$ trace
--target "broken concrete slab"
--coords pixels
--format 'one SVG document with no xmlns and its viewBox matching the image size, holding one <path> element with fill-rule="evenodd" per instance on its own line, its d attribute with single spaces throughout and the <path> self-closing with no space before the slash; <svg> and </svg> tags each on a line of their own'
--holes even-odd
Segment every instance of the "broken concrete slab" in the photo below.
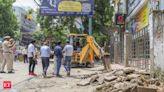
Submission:
<svg viewBox="0 0 164 92">
<path fill-rule="evenodd" d="M 99 90 L 106 86 L 106 84 L 101 84 L 103 85 L 98 85 L 96 88 L 96 90 Z"/>
<path fill-rule="evenodd" d="M 121 70 L 114 73 L 116 74 L 113 75 L 120 76 L 125 76 L 125 75 L 124 71 Z"/>
<path fill-rule="evenodd" d="M 128 90 L 130 90 L 138 86 L 136 85 L 138 84 L 134 84 L 127 82 L 118 82 L 120 83 L 116 83 L 114 86 L 114 88 L 119 89 L 123 92 L 132 92 Z"/>
<path fill-rule="evenodd" d="M 90 78 L 84 79 L 82 80 L 78 83 L 76 84 L 79 86 L 86 86 L 90 84 L 95 82 L 99 77 L 98 75 L 94 75 Z"/>
<path fill-rule="evenodd" d="M 111 76 L 118 70 L 113 70 L 113 71 L 106 73 L 105 76 Z"/>
<path fill-rule="evenodd" d="M 96 83 L 93 85 L 96 85 L 96 88 L 94 89 L 98 90 L 94 92 L 142 92 L 143 91 L 136 91 L 138 90 L 137 86 L 143 86 L 151 88 L 157 88 L 161 86 L 158 85 L 160 85 L 160 81 L 157 80 L 153 78 L 151 80 L 151 76 L 149 75 L 150 74 L 142 71 L 140 72 L 135 71 L 138 69 L 131 68 L 127 68 L 125 69 L 117 69 L 110 72 L 106 72 L 98 73 L 97 75 L 93 75 L 91 78 L 90 83 Z M 144 91 L 143 92 L 150 92 L 148 91 Z M 134 90 L 132 91 L 132 89 L 136 89 Z M 96 76 L 98 75 L 99 77 Z M 154 84 L 154 87 L 153 86 Z"/>
<path fill-rule="evenodd" d="M 120 83 L 116 83 L 114 86 L 114 88 L 123 90 L 132 84 L 125 82 L 118 82 Z"/>
<path fill-rule="evenodd" d="M 110 92 L 120 92 L 122 90 L 118 89 L 115 89 Z"/>
<path fill-rule="evenodd" d="M 105 81 L 110 82 L 117 79 L 117 76 L 106 76 L 105 79 Z"/>
<path fill-rule="evenodd" d="M 140 75 L 138 74 L 129 74 L 131 75 L 127 75 L 127 76 L 130 80 L 133 79 L 140 77 Z"/>
<path fill-rule="evenodd" d="M 120 78 L 119 76 L 116 80 L 117 82 L 121 82 L 122 80 L 121 76 Z"/>
<path fill-rule="evenodd" d="M 138 86 L 137 88 L 137 92 L 157 92 L 157 89 L 156 88 L 152 88 L 148 87 Z"/>
<path fill-rule="evenodd" d="M 86 86 L 90 84 L 90 78 L 82 80 L 78 83 L 77 82 L 77 86 Z"/>
<path fill-rule="evenodd" d="M 146 75 L 150 75 L 151 73 L 147 71 L 143 70 L 138 70 L 140 71 L 135 71 L 139 74 Z"/>
<path fill-rule="evenodd" d="M 135 71 L 135 69 L 130 68 L 126 68 L 125 70 L 124 68 L 124 73 L 127 74 L 134 73 Z"/>
<path fill-rule="evenodd" d="M 136 72 L 135 71 L 135 69 L 131 68 L 125 68 L 124 71 L 124 73 L 128 74 Z"/>
<path fill-rule="evenodd" d="M 99 84 L 99 85 L 103 84 L 105 79 L 104 76 L 105 75 L 99 75 L 99 78 L 97 80 Z"/>
<path fill-rule="evenodd" d="M 144 84 L 140 79 L 136 78 L 137 79 L 133 79 L 129 82 L 134 83 L 135 83 L 139 85 L 140 86 L 144 86 Z"/>
<path fill-rule="evenodd" d="M 95 75 L 91 77 L 89 82 L 90 84 L 95 82 L 99 77 L 98 75 Z"/>
</svg>

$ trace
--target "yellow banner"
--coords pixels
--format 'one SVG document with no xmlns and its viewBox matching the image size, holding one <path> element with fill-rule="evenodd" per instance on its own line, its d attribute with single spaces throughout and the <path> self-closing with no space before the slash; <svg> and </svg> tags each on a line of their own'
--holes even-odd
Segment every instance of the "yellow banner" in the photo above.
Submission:
<svg viewBox="0 0 164 92">
<path fill-rule="evenodd" d="M 81 12 L 82 10 L 82 6 L 80 2 L 74 1 L 64 1 L 60 2 L 58 7 L 58 11 L 63 12 Z"/>
<path fill-rule="evenodd" d="M 145 27 L 148 25 L 148 14 L 149 16 L 148 11 L 148 1 L 145 6 L 140 10 L 136 17 L 137 27 L 136 26 L 136 31 L 140 31 Z"/>
</svg>

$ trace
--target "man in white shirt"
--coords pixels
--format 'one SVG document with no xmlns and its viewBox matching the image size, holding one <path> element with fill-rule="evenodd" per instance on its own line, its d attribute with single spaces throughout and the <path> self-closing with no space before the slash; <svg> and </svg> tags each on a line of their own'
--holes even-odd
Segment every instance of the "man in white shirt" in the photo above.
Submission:
<svg viewBox="0 0 164 92">
<path fill-rule="evenodd" d="M 29 65 L 29 75 L 37 76 L 34 72 L 35 67 L 36 63 L 36 59 L 35 54 L 36 54 L 35 45 L 35 40 L 33 40 L 28 46 L 28 51 Z"/>
<path fill-rule="evenodd" d="M 70 42 L 68 41 L 67 40 L 67 45 L 64 47 L 63 52 L 65 56 L 65 59 L 64 66 L 67 72 L 67 76 L 70 76 L 71 64 L 71 60 L 73 53 L 74 50 L 72 45 L 68 43 Z"/>
<path fill-rule="evenodd" d="M 47 70 L 49 66 L 50 50 L 50 47 L 49 47 L 47 42 L 44 42 L 44 43 L 40 50 L 42 62 L 43 72 L 43 77 L 46 77 L 47 73 Z"/>
</svg>

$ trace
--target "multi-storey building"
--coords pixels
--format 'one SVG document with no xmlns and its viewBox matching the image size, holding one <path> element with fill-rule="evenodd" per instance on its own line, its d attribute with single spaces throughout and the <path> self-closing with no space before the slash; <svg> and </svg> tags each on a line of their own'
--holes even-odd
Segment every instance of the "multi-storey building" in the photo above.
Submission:
<svg viewBox="0 0 164 92">
<path fill-rule="evenodd" d="M 18 23 L 20 27 L 20 30 L 21 38 L 20 38 L 22 46 L 23 45 L 27 45 L 32 39 L 31 33 L 37 30 L 37 25 L 36 18 L 37 14 L 34 12 L 31 14 L 32 18 L 32 20 L 28 20 L 26 17 L 30 14 L 27 14 L 30 12 L 28 11 L 32 9 L 30 8 L 26 8 L 18 6 L 13 5 L 13 10 L 17 18 Z"/>
</svg>

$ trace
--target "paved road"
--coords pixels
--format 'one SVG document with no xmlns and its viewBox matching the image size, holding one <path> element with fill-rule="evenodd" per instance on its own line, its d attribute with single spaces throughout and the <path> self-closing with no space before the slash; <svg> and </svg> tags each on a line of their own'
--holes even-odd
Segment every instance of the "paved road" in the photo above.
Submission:
<svg viewBox="0 0 164 92">
<path fill-rule="evenodd" d="M 11 74 L 6 73 L 4 74 L 0 74 L 0 92 L 2 91 L 3 87 L 3 81 L 11 81 L 12 82 L 12 86 L 15 86 L 29 79 L 32 79 L 33 77 L 34 76 L 29 76 L 28 73 L 28 63 L 18 62 L 14 62 L 14 67 L 15 73 Z M 41 63 L 40 63 L 36 66 L 36 70 L 35 70 L 37 74 L 41 74 L 41 68 L 42 70 L 41 66 Z"/>
<path fill-rule="evenodd" d="M 95 68 L 73 68 L 71 74 L 72 72 L 72 77 L 68 77 L 67 78 L 66 73 L 64 69 L 62 65 L 61 71 L 61 75 L 63 75 L 63 78 L 60 79 L 53 76 L 52 75 L 54 64 L 50 64 L 50 66 L 48 70 L 48 76 L 51 78 L 45 78 L 47 79 L 42 78 L 41 73 L 42 75 L 42 69 L 40 61 L 36 67 L 36 70 L 35 70 L 38 75 L 37 77 L 29 76 L 28 73 L 28 66 L 27 62 L 25 65 L 23 62 L 14 62 L 14 66 L 15 72 L 14 74 L 0 74 L 0 92 L 47 92 L 47 90 L 50 92 L 54 92 L 55 89 L 58 92 L 65 92 L 65 89 L 68 89 L 67 92 L 91 92 L 91 87 L 79 87 L 75 84 L 80 81 L 82 80 L 78 78 L 81 74 L 82 75 L 90 74 L 98 72 L 103 69 L 103 66 L 101 65 L 96 65 Z M 3 90 L 3 81 L 7 81 L 5 80 L 11 81 L 13 89 L 14 89 L 18 90 L 16 91 Z M 118 65 L 112 65 L 112 68 L 123 68 L 122 66 Z"/>
</svg>

